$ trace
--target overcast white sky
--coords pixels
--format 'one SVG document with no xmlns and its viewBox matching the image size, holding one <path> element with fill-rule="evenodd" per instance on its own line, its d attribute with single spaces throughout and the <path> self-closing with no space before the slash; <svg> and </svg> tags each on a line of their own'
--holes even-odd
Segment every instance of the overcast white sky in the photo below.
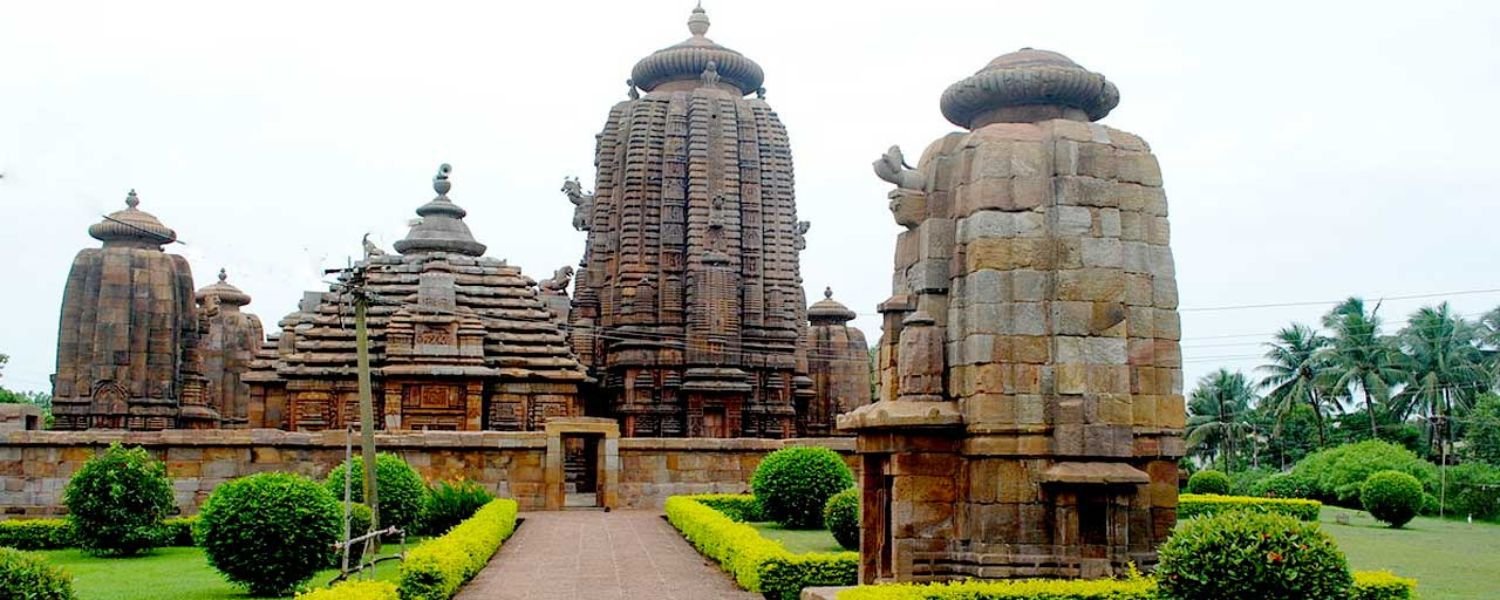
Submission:
<svg viewBox="0 0 1500 600">
<path fill-rule="evenodd" d="M 1184 353 L 1188 382 L 1219 366 L 1252 369 L 1270 332 L 1293 320 L 1314 321 L 1326 306 L 1223 310 L 1190 309 L 1500 288 L 1496 232 L 1500 86 L 1500 2 L 1122 2 L 709 0 L 710 37 L 753 58 L 765 68 L 768 96 L 792 134 L 800 216 L 813 222 L 801 267 L 811 299 L 830 284 L 873 340 L 880 331 L 873 307 L 888 295 L 895 226 L 886 208 L 888 185 L 872 176 L 868 163 L 895 142 L 913 154 L 952 128 L 936 108 L 942 90 L 998 55 L 1025 46 L 1057 50 L 1118 83 L 1123 101 L 1104 123 L 1144 135 L 1160 158 L 1169 198 L 1184 317 Z M 570 227 L 571 206 L 557 190 L 566 175 L 592 182 L 594 138 L 637 59 L 685 38 L 691 0 L 448 3 L 220 2 L 7 2 L 0 15 L 0 351 L 13 357 L 0 383 L 21 390 L 48 390 L 63 286 L 73 254 L 96 243 L 84 231 L 136 187 L 144 208 L 178 231 L 200 287 L 223 265 L 271 329 L 307 289 L 320 289 L 320 269 L 343 265 L 367 230 L 385 247 L 403 236 L 412 211 L 431 197 L 430 178 L 439 162 L 453 163 L 453 191 L 478 239 L 537 279 L 580 259 L 584 236 Z M 1500 305 L 1500 292 L 1452 297 L 1462 314 Z M 1426 300 L 1387 301 L 1386 318 L 1398 322 Z"/>
</svg>

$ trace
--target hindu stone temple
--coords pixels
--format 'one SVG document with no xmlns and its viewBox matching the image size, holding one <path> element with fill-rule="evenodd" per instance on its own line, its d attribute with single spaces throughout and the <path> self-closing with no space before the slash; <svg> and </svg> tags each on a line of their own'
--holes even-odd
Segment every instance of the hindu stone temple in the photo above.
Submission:
<svg viewBox="0 0 1500 600">
<path fill-rule="evenodd" d="M 251 413 L 260 415 L 261 426 L 310 431 L 341 428 L 358 422 L 358 405 L 353 293 L 358 286 L 368 295 L 369 349 L 378 428 L 393 430 L 540 430 L 549 418 L 580 415 L 579 386 L 587 375 L 571 352 L 560 322 L 544 301 L 534 281 L 503 260 L 485 256 L 486 246 L 474 239 L 463 219 L 468 213 L 449 198 L 449 167 L 444 164 L 434 179 L 436 197 L 416 210 L 420 218 L 391 255 L 366 241 L 366 257 L 341 273 L 326 293 L 310 292 L 298 310 L 279 322 L 280 334 L 256 359 L 253 371 L 245 376 L 251 388 Z"/>
<path fill-rule="evenodd" d="M 1176 284 L 1159 164 L 1142 138 L 1098 123 L 1120 99 L 1114 84 L 1055 52 L 1027 49 L 1001 56 L 943 93 L 943 116 L 965 130 L 945 135 L 930 144 L 913 169 L 895 146 L 874 165 L 878 176 L 896 185 L 889 207 L 905 231 L 897 236 L 893 295 L 881 305 L 884 333 L 877 362 L 880 378 L 879 401 L 839 418 L 840 428 L 858 433 L 858 451 L 863 455 L 861 577 L 864 581 L 1035 576 L 1098 577 L 1156 563 L 1155 549 L 1173 529 L 1184 416 Z"/>
<path fill-rule="evenodd" d="M 573 348 L 597 381 L 597 410 L 619 419 L 625 436 L 786 437 L 797 433 L 798 406 L 811 402 L 814 392 L 806 355 L 806 306 L 799 273 L 799 254 L 808 225 L 796 219 L 791 155 L 786 130 L 763 96 L 763 70 L 753 60 L 706 37 L 710 20 L 701 6 L 691 13 L 688 39 L 643 58 L 633 67 L 628 99 L 613 106 L 597 140 L 595 192 L 588 196 L 574 180 L 564 187 L 576 208 L 573 226 L 587 232 L 586 248 L 576 279 L 569 321 Z"/>
<path fill-rule="evenodd" d="M 252 422 L 249 385 L 241 377 L 250 370 L 251 364 L 264 339 L 263 328 L 258 316 L 243 311 L 242 307 L 251 303 L 251 297 L 227 281 L 227 272 L 221 268 L 216 282 L 197 291 L 195 298 L 204 327 L 198 346 L 205 383 L 205 403 L 218 412 L 221 427 L 238 428 L 261 424 L 261 415 L 257 414 Z"/>
<path fill-rule="evenodd" d="M 81 250 L 75 258 L 64 289 L 52 402 L 56 429 L 160 429 L 215 427 L 219 416 L 204 403 L 204 381 L 199 369 L 196 345 L 201 334 L 189 265 L 183 257 L 163 252 L 163 247 L 176 241 L 176 232 L 162 224 L 156 217 L 138 208 L 139 198 L 131 189 L 124 209 L 110 214 L 87 230 L 90 236 L 102 242 L 101 247 Z"/>
<path fill-rule="evenodd" d="M 833 298 L 832 288 L 824 291 L 824 298 L 810 306 L 807 311 L 810 323 L 808 361 L 811 376 L 814 382 L 814 401 L 808 406 L 799 406 L 799 435 L 815 437 L 838 434 L 835 421 L 836 416 L 870 403 L 872 395 L 870 369 L 869 347 L 863 332 L 849 323 L 857 316 L 855 312 Z"/>
</svg>

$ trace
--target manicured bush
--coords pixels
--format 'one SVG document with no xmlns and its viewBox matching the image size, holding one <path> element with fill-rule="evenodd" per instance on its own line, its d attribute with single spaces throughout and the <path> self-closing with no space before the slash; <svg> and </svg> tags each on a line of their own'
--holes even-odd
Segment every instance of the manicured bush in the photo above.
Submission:
<svg viewBox="0 0 1500 600">
<path fill-rule="evenodd" d="M 440 535 L 471 516 L 479 509 L 494 499 L 494 495 L 478 482 L 461 479 L 455 482 L 440 482 L 432 487 L 426 497 L 426 503 L 423 513 L 421 530 L 428 535 Z"/>
<path fill-rule="evenodd" d="M 1230 473 L 1231 484 L 1228 495 L 1245 496 L 1254 496 L 1262 481 L 1278 473 L 1274 470 L 1261 468 L 1254 468 Z"/>
<path fill-rule="evenodd" d="M 195 546 L 194 531 L 199 518 L 195 515 L 183 517 L 173 517 L 164 520 L 158 534 L 159 546 Z"/>
<path fill-rule="evenodd" d="M 296 595 L 296 600 L 400 600 L 397 587 L 393 582 L 376 580 L 360 581 L 346 580 L 331 587 Z"/>
<path fill-rule="evenodd" d="M 1183 494 L 1179 497 L 1177 512 L 1180 519 L 1215 515 L 1231 510 L 1287 515 L 1303 521 L 1316 522 L 1319 518 L 1322 504 L 1314 500 L 1209 495 Z"/>
<path fill-rule="evenodd" d="M 1352 581 L 1345 557 L 1331 538 L 1314 523 L 1308 523 L 1283 515 L 1228 511 L 1216 516 L 1189 520 L 1183 523 L 1159 550 L 1159 563 L 1156 574 L 1163 599 L 1174 600 L 1252 598 L 1264 600 L 1338 599 L 1348 594 Z"/>
<path fill-rule="evenodd" d="M 860 500 L 859 491 L 853 487 L 838 493 L 831 497 L 825 507 L 824 514 L 824 523 L 837 542 L 844 548 L 850 550 L 858 550 L 860 539 Z"/>
<path fill-rule="evenodd" d="M 841 457 L 830 449 L 819 447 L 793 447 L 775 451 L 764 458 L 752 476 L 751 487 L 767 517 L 790 529 L 816 529 L 822 526 L 823 507 L 831 496 L 853 485 L 853 475 Z"/>
<path fill-rule="evenodd" d="M 667 499 L 665 508 L 668 519 L 699 552 L 719 563 L 722 568 L 733 576 L 740 587 L 752 592 L 762 593 L 774 600 L 796 600 L 802 588 L 817 586 L 852 585 L 857 582 L 858 554 L 853 552 L 792 554 L 779 543 L 761 536 L 753 527 L 739 522 L 699 501 L 697 496 L 672 496 Z"/>
<path fill-rule="evenodd" d="M 442 536 L 425 541 L 409 552 L 399 568 L 399 589 L 401 600 L 446 600 L 454 595 L 461 586 L 476 574 L 514 531 L 519 505 L 511 499 L 498 499 L 490 502 Z"/>
<path fill-rule="evenodd" d="M 74 547 L 77 543 L 74 537 L 71 524 L 65 519 L 13 519 L 0 522 L 0 546 L 26 550 L 44 550 Z"/>
<path fill-rule="evenodd" d="M 376 459 L 376 482 L 378 487 L 379 517 L 379 528 L 395 526 L 414 534 L 426 502 L 427 488 L 420 475 L 400 457 L 391 453 L 378 453 Z M 363 460 L 359 457 L 352 457 L 350 500 L 363 503 Z M 325 485 L 335 498 L 342 500 L 345 486 L 344 475 L 345 465 L 341 464 L 330 472 L 325 480 Z"/>
<path fill-rule="evenodd" d="M 1225 474 L 1216 470 L 1204 470 L 1193 474 L 1189 479 L 1186 491 L 1192 494 L 1204 494 L 1229 495 L 1232 483 L 1231 479 Z"/>
<path fill-rule="evenodd" d="M 203 505 L 196 533 L 208 561 L 232 583 L 245 587 L 254 595 L 284 594 L 311 578 L 317 571 L 329 564 L 330 546 L 339 539 L 342 529 L 340 508 L 337 500 L 322 486 L 301 476 L 287 473 L 268 472 L 248 476 L 219 485 Z"/>
<path fill-rule="evenodd" d="M 759 503 L 754 495 L 746 494 L 704 494 L 692 496 L 695 500 L 720 512 L 737 522 L 758 522 L 767 520 Z"/>
<path fill-rule="evenodd" d="M 1423 493 L 1421 483 L 1414 477 L 1405 473 L 1394 471 L 1384 471 L 1369 476 L 1361 487 L 1360 499 L 1363 506 L 1374 518 L 1388 524 L 1393 528 L 1400 528 L 1408 522 L 1421 510 L 1423 503 Z"/>
<path fill-rule="evenodd" d="M 1349 596 L 1350 600 L 1410 600 L 1416 597 L 1415 592 L 1417 582 L 1413 579 L 1399 577 L 1387 571 L 1375 571 L 1373 572 L 1357 572 L 1353 573 L 1354 583 Z"/>
<path fill-rule="evenodd" d="M 1500 467 L 1478 462 L 1471 462 L 1449 468 L 1447 475 L 1448 484 L 1446 514 L 1458 516 L 1472 516 L 1476 519 L 1493 519 L 1500 516 Z"/>
<path fill-rule="evenodd" d="M 1271 475 L 1261 480 L 1254 485 L 1250 495 L 1269 498 L 1299 498 L 1310 499 L 1318 497 L 1314 483 L 1306 477 L 1292 472 L 1284 472 Z"/>
<path fill-rule="evenodd" d="M 50 565 L 39 555 L 10 548 L 0 548 L 0 598 L 23 600 L 72 600 L 76 597 L 72 588 L 71 578 L 61 569 Z"/>
<path fill-rule="evenodd" d="M 161 523 L 175 508 L 172 487 L 163 464 L 155 460 L 141 447 L 126 449 L 116 443 L 84 464 L 71 478 L 63 493 L 77 545 L 92 554 L 121 556 L 136 554 L 159 545 Z"/>
<path fill-rule="evenodd" d="M 1028 579 L 1004 581 L 972 581 L 932 584 L 895 584 L 861 586 L 839 594 L 838 600 L 1158 600 L 1156 583 L 1149 578 L 1136 576 L 1120 580 L 1078 580 Z"/>
<path fill-rule="evenodd" d="M 1292 472 L 1310 481 L 1318 499 L 1345 507 L 1359 508 L 1360 487 L 1369 476 L 1381 471 L 1391 470 L 1403 472 L 1415 476 L 1429 492 L 1436 491 L 1437 468 L 1408 449 L 1384 441 L 1369 440 L 1345 445 L 1317 452 L 1305 458 L 1294 467 Z"/>
</svg>

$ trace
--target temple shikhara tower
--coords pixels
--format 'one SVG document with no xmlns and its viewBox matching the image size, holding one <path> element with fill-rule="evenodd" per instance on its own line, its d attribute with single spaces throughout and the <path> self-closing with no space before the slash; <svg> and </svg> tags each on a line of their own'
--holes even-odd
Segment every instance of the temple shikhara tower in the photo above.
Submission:
<svg viewBox="0 0 1500 600">
<path fill-rule="evenodd" d="M 640 60 L 633 68 L 629 99 L 613 106 L 597 140 L 595 193 L 589 197 L 574 181 L 566 190 L 577 208 L 574 226 L 589 233 L 577 279 L 570 318 L 573 348 L 598 383 L 595 411 L 619 418 L 624 436 L 785 437 L 796 435 L 798 408 L 814 401 L 806 354 L 806 305 L 799 272 L 799 253 L 808 224 L 797 221 L 791 156 L 786 130 L 762 96 L 763 71 L 754 61 L 705 37 L 710 21 L 700 6 L 687 22 L 692 37 Z"/>
<path fill-rule="evenodd" d="M 807 312 L 811 324 L 808 355 L 811 375 L 814 381 L 815 401 L 799 413 L 799 434 L 806 436 L 820 436 L 837 435 L 835 417 L 871 402 L 870 360 L 868 343 L 863 332 L 848 323 L 856 318 L 856 313 L 833 298 L 833 290 L 825 289 L 824 298 L 810 306 Z"/>
<path fill-rule="evenodd" d="M 340 281 L 324 293 L 310 292 L 298 311 L 281 320 L 279 338 L 259 355 L 249 375 L 253 412 L 265 426 L 296 430 L 340 429 L 358 421 L 355 333 L 350 289 L 361 280 L 370 297 L 368 325 L 377 426 L 388 430 L 516 431 L 541 429 L 549 418 L 579 416 L 581 409 L 577 388 L 587 375 L 571 353 L 560 322 L 546 306 L 535 283 L 505 261 L 485 256 L 486 246 L 475 240 L 463 219 L 467 212 L 449 199 L 448 165 L 443 165 L 433 183 L 437 196 L 416 211 L 420 218 L 391 255 L 366 242 L 366 258 L 339 275 Z"/>
<path fill-rule="evenodd" d="M 913 581 L 974 577 L 1097 577 L 1120 573 L 1131 563 L 1146 569 L 1156 562 L 1155 548 L 1173 531 L 1184 420 L 1177 293 L 1164 194 L 1157 161 L 1140 137 L 1098 124 L 1120 101 L 1115 85 L 1057 53 L 1026 49 L 1000 57 L 943 93 L 941 107 L 946 119 L 965 129 L 936 139 L 911 169 L 895 146 L 874 165 L 878 176 L 898 186 L 890 195 L 892 213 L 907 230 L 897 238 L 893 296 L 882 304 L 884 335 L 877 364 L 881 380 L 878 402 L 839 418 L 841 429 L 856 432 L 862 456 L 862 579 Z"/>
<path fill-rule="evenodd" d="M 83 249 L 74 260 L 63 295 L 53 393 L 54 429 L 159 429 L 217 427 L 218 415 L 204 403 L 204 385 L 196 350 L 201 331 L 195 304 L 192 277 L 186 258 L 164 252 L 162 247 L 177 240 L 176 232 L 162 224 L 156 217 L 138 208 L 139 200 L 133 189 L 126 198 L 126 209 L 112 213 L 87 229 L 90 236 L 102 242 L 102 247 Z"/>
</svg>

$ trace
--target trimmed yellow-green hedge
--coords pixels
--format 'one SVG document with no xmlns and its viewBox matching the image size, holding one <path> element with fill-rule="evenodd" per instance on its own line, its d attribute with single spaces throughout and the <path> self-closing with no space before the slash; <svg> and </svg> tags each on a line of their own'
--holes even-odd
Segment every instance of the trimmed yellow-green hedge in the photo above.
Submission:
<svg viewBox="0 0 1500 600">
<path fill-rule="evenodd" d="M 839 593 L 836 600 L 1161 600 L 1156 584 L 1150 577 L 1134 576 L 1119 580 L 1056 580 L 1040 579 L 982 582 L 973 581 L 933 584 L 894 584 L 861 586 Z M 1350 590 L 1349 600 L 1412 600 L 1417 581 L 1383 572 L 1354 572 L 1354 587 Z"/>
<path fill-rule="evenodd" d="M 401 600 L 396 584 L 391 582 L 374 580 L 375 581 L 344 581 L 331 587 L 297 595 L 296 600 Z"/>
<path fill-rule="evenodd" d="M 422 543 L 408 553 L 399 570 L 399 592 L 401 600 L 446 600 L 454 595 L 462 584 L 474 576 L 514 531 L 518 510 L 518 502 L 508 499 L 495 499 L 481 508 L 470 518 L 453 527 L 447 534 Z"/>
<path fill-rule="evenodd" d="M 804 587 L 818 586 L 853 585 L 858 581 L 858 554 L 854 552 L 793 554 L 778 542 L 765 538 L 753 527 L 737 521 L 707 504 L 697 496 L 674 496 L 667 499 L 665 508 L 669 522 L 702 553 L 718 562 L 723 569 L 731 574 L 743 589 L 764 594 L 771 599 L 796 600 Z M 707 496 L 707 502 L 738 504 L 737 500 L 727 500 L 725 495 Z"/>
<path fill-rule="evenodd" d="M 1354 572 L 1354 585 L 1351 591 L 1350 600 L 1410 600 L 1416 597 L 1415 590 L 1417 583 L 1415 579 L 1399 577 L 1388 571 L 1369 571 L 1365 572 Z"/>
<path fill-rule="evenodd" d="M 1262 513 L 1282 514 L 1304 521 L 1314 522 L 1318 520 L 1322 504 L 1316 500 L 1299 499 L 1187 494 L 1179 495 L 1177 512 L 1180 518 L 1184 519 L 1201 516 L 1209 516 L 1230 510 L 1241 510 Z"/>
<path fill-rule="evenodd" d="M 753 494 L 700 494 L 691 497 L 696 501 L 720 512 L 737 522 L 744 522 L 767 521 L 759 501 Z"/>
</svg>

